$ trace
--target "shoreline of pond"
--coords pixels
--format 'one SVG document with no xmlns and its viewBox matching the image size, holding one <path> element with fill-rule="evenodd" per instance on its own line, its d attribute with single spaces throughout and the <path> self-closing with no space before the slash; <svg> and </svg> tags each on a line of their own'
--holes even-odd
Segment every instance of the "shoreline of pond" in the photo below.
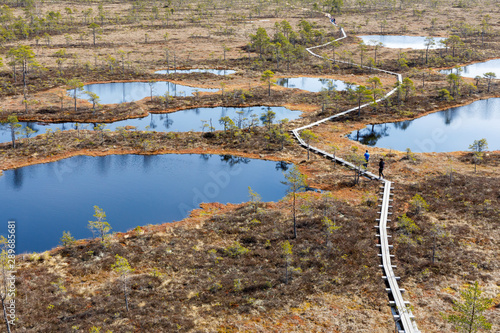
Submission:
<svg viewBox="0 0 500 333">
<path fill-rule="evenodd" d="M 193 110 L 200 108 L 240 108 L 263 107 L 283 107 L 288 109 L 291 111 L 299 111 L 303 113 L 299 117 L 303 117 L 304 115 L 313 111 L 309 105 L 301 104 L 287 104 L 281 105 L 265 103 L 254 103 L 250 104 L 230 104 L 224 105 L 202 104 L 195 106 L 172 108 L 173 109 L 157 110 L 152 111 L 146 110 L 140 114 L 136 114 L 124 117 L 119 117 L 104 119 L 100 119 L 96 118 L 88 120 L 82 121 L 69 120 L 58 117 L 53 117 L 49 119 L 40 119 L 39 117 L 22 114 L 18 116 L 18 122 L 38 122 L 53 123 L 55 124 L 71 122 L 85 124 L 101 123 L 108 124 L 121 121 L 146 117 L 152 114 L 169 114 L 181 111 Z M 136 103 L 135 101 L 130 103 Z"/>
<path fill-rule="evenodd" d="M 38 159 L 34 160 L 22 161 L 4 166 L 0 164 L 0 172 L 24 167 L 34 165 L 50 163 L 73 157 L 80 156 L 100 157 L 112 155 L 139 155 L 148 156 L 172 154 L 192 154 L 231 155 L 238 157 L 249 158 L 261 160 L 278 162 L 283 161 L 289 163 L 294 163 L 272 155 L 266 155 L 254 153 L 248 153 L 235 150 L 211 149 L 204 149 L 196 148 L 176 150 L 168 149 L 164 149 L 148 152 L 138 149 L 128 149 L 114 148 L 102 151 L 85 149 L 70 152 L 66 152 L 59 155 L 55 155 Z"/>
<path fill-rule="evenodd" d="M 458 65 L 452 66 L 443 67 L 439 67 L 433 68 L 435 71 L 439 72 L 442 70 L 448 70 L 453 69 L 457 67 L 463 67 L 476 64 L 485 63 L 489 61 L 496 60 L 500 60 L 500 58 L 496 57 L 492 57 L 494 58 L 489 58 L 482 60 L 474 60 L 470 62 Z M 468 77 L 464 77 L 464 78 L 473 79 L 473 78 Z M 500 76 L 499 78 L 496 79 L 500 79 Z M 445 75 L 447 74 L 442 74 Z"/>
<path fill-rule="evenodd" d="M 366 146 L 360 142 L 347 138 L 347 135 L 354 131 L 359 130 L 371 125 L 377 125 L 409 121 L 415 120 L 431 114 L 444 111 L 469 105 L 475 102 L 485 100 L 496 98 L 500 98 L 500 94 L 489 97 L 482 97 L 476 98 L 471 101 L 466 101 L 452 106 L 440 107 L 436 109 L 431 110 L 427 110 L 421 113 L 414 117 L 407 117 L 407 116 L 394 119 L 388 122 L 388 121 L 383 120 L 366 123 L 367 122 L 359 123 L 352 123 L 354 129 L 344 132 L 342 132 L 342 136 L 346 137 L 349 141 L 353 141 L 358 143 L 364 146 Z M 389 149 L 382 147 L 376 147 L 382 149 Z M 454 152 L 462 152 L 464 151 L 458 150 Z M 421 152 L 424 153 L 434 153 L 432 152 Z M 368 147 L 372 148 L 374 147 L 367 146 Z"/>
<path fill-rule="evenodd" d="M 51 116 L 47 119 L 40 119 L 39 117 L 23 114 L 18 116 L 18 121 L 23 122 L 38 122 L 55 123 L 76 122 L 84 124 L 100 123 L 109 124 L 115 122 L 146 117 L 152 114 L 168 114 L 188 110 L 200 108 L 215 108 L 219 107 L 230 108 L 263 107 L 284 107 L 293 111 L 298 111 L 302 112 L 298 119 L 303 119 L 306 114 L 316 111 L 319 106 L 313 106 L 306 104 L 280 104 L 280 105 L 269 103 L 252 103 L 250 104 L 228 104 L 226 105 L 202 104 L 195 107 L 191 106 L 185 108 L 181 107 L 171 109 L 150 111 L 146 109 L 143 113 L 106 119 L 93 118 L 82 121 L 69 120 L 64 118 Z M 476 101 L 494 98 L 500 98 L 500 93 L 486 96 L 468 97 L 465 101 L 447 106 L 441 106 L 435 109 L 430 110 L 426 110 L 422 113 L 418 113 L 418 117 L 411 118 L 406 116 L 395 118 L 389 122 L 397 122 L 416 119 L 423 116 L 436 112 L 443 111 L 447 109 L 464 106 L 472 103 Z M 382 120 L 367 123 L 364 125 L 380 124 L 385 123 L 388 121 Z"/>
<path fill-rule="evenodd" d="M 184 226 L 185 227 L 196 227 L 201 226 L 215 214 L 228 211 L 232 211 L 248 204 L 246 202 L 240 203 L 225 203 L 212 202 L 208 203 L 201 203 L 198 208 L 191 210 L 187 216 L 182 219 L 155 224 L 140 225 L 141 230 L 143 233 L 148 232 L 166 232 L 170 229 Z M 34 254 L 32 253 L 41 254 L 47 253 L 52 254 L 62 250 L 65 246 L 58 244 L 51 248 L 41 252 L 28 252 L 16 253 L 16 258 L 24 260 L 28 260 L 29 259 L 24 257 Z M 137 237 L 137 230 L 134 228 L 126 231 L 117 231 L 110 235 L 111 239 L 117 241 L 134 237 Z M 95 238 L 77 238 L 72 246 L 76 247 L 85 246 L 94 241 L 95 241 Z M 271 201 L 262 203 L 268 207 L 273 207 L 276 203 Z"/>
<path fill-rule="evenodd" d="M 104 151 L 84 149 L 68 152 L 61 154 L 43 158 L 31 157 L 26 158 L 4 165 L 0 163 L 0 171 L 14 169 L 37 164 L 48 163 L 75 156 L 103 156 L 115 154 L 123 155 L 128 154 L 148 155 L 171 154 L 177 153 L 180 154 L 225 154 L 251 158 L 278 161 L 284 159 L 268 155 L 262 158 L 262 154 L 241 152 L 236 150 L 228 150 L 211 148 L 203 150 L 196 148 L 175 150 L 171 149 L 163 149 L 156 151 L 148 152 L 138 149 L 113 148 Z M 445 106 L 432 110 L 428 110 L 418 115 L 418 117 L 398 117 L 390 122 L 398 122 L 417 119 L 426 115 L 457 107 L 464 106 L 480 100 L 485 100 L 491 98 L 500 98 L 500 93 L 492 97 L 481 97 L 451 106 Z M 349 142 L 356 142 L 362 146 L 369 148 L 374 148 L 355 141 L 351 140 L 346 136 L 353 131 L 362 129 L 367 126 L 387 123 L 387 121 L 381 120 L 380 121 L 355 123 L 351 121 L 352 128 L 338 133 Z M 2 145 L 11 146 L 11 142 L 0 143 L 0 148 Z M 447 153 L 432 153 L 435 154 L 449 154 Z M 426 152 L 417 154 L 428 154 Z M 458 150 L 457 152 L 466 152 Z M 132 119 L 141 117 L 133 117 Z M 387 148 L 379 148 L 385 150 Z M 25 138 L 20 140 L 26 140 Z"/>
</svg>

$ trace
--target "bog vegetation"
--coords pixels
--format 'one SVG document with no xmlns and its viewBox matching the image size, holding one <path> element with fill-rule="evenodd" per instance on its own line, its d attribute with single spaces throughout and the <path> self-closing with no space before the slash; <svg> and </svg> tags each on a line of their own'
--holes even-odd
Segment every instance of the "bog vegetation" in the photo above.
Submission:
<svg viewBox="0 0 500 333">
<path fill-rule="evenodd" d="M 187 221 L 178 225 L 144 226 L 125 233 L 110 233 L 120 227 L 96 204 L 89 226 L 95 238 L 81 242 L 62 229 L 61 247 L 45 253 L 18 256 L 16 326 L 30 332 L 145 332 L 332 331 L 372 332 L 375 328 L 390 332 L 394 326 L 380 274 L 374 227 L 377 211 L 378 184 L 365 180 L 359 170 L 376 168 L 358 153 L 368 148 L 345 139 L 345 134 L 364 125 L 400 120 L 498 95 L 498 79 L 493 71 L 467 79 L 457 65 L 497 57 L 500 49 L 499 18 L 495 1 L 371 1 L 335 0 L 211 1 L 64 1 L 8 0 L 0 5 L 0 130 L 8 131 L 11 141 L 0 144 L 0 169 L 56 160 L 74 154 L 205 152 L 209 151 L 284 160 L 297 164 L 287 172 L 288 195 L 279 203 L 264 203 L 258 193 L 249 188 L 249 202 L 235 206 L 205 205 Z M 499 327 L 498 305 L 499 261 L 498 232 L 500 217 L 499 154 L 487 151 L 489 141 L 477 138 L 463 152 L 431 155 L 373 149 L 371 161 L 384 157 L 387 177 L 397 182 L 390 236 L 397 272 L 412 304 L 421 331 L 475 330 Z M 124 128 L 109 132 L 106 122 L 198 107 L 292 105 L 304 111 L 301 120 L 278 120 L 271 109 L 255 116 L 208 118 L 184 133 Z M 135 80 L 149 83 L 149 97 L 131 103 L 103 104 L 99 95 L 86 91 L 87 101 L 77 97 L 86 83 Z M 354 174 L 298 147 L 288 134 L 291 129 L 357 106 L 358 111 L 301 133 L 308 145 L 318 145 L 356 164 Z M 334 77 L 346 81 L 347 89 L 341 90 L 331 83 L 317 93 L 276 86 L 277 79 L 297 76 Z M 378 43 L 362 43 L 355 35 L 426 35 L 424 50 L 389 49 Z M 219 90 L 213 94 L 196 91 L 191 97 L 154 92 L 154 83 L 163 80 Z M 75 129 L 37 135 L 21 121 L 77 121 Z M 237 70 L 236 75 L 222 76 L 209 73 L 175 73 L 176 68 L 212 68 Z M 347 33 L 348 38 L 334 42 L 341 35 L 324 14 L 328 12 Z M 0 254 L 1 278 L 4 283 L 8 252 L 4 248 Z M 314 49 L 324 58 L 313 58 L 305 48 L 330 42 L 327 47 Z M 404 74 L 401 83 L 375 68 Z M 326 190 L 321 193 L 304 191 L 308 185 Z M 440 74 L 436 68 L 455 68 L 452 74 Z M 10 299 L 3 288 L 0 292 L 2 304 Z M 381 101 L 376 101 L 394 88 L 396 93 Z M 154 74 L 157 69 L 169 69 L 169 74 Z M 224 130 L 215 131 L 213 124 L 219 122 Z"/>
</svg>

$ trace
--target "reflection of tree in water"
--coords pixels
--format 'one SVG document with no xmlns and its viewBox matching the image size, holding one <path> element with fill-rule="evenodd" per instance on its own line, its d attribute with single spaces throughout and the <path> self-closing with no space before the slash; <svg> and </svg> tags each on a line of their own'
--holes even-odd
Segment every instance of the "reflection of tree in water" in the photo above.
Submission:
<svg viewBox="0 0 500 333">
<path fill-rule="evenodd" d="M 277 169 L 275 170 L 287 171 L 289 167 L 289 163 L 282 161 L 278 161 L 280 162 L 277 162 L 275 168 Z"/>
<path fill-rule="evenodd" d="M 97 166 L 99 171 L 101 175 L 107 175 L 108 172 L 110 167 L 112 156 L 107 156 L 103 157 L 99 157 L 97 160 Z"/>
<path fill-rule="evenodd" d="M 387 124 L 382 124 L 378 125 L 371 125 L 371 129 L 370 127 L 365 128 L 360 131 L 353 132 L 348 135 L 348 138 L 352 140 L 358 141 L 363 144 L 370 146 L 375 146 L 377 142 L 380 138 L 385 137 L 389 135 L 388 128 Z"/>
<path fill-rule="evenodd" d="M 207 161 L 213 156 L 210 154 L 201 154 L 199 155 L 202 160 Z"/>
<path fill-rule="evenodd" d="M 248 116 L 249 116 L 254 113 L 254 108 L 252 107 L 247 107 L 245 108 L 244 107 L 240 108 L 237 112 L 239 112 L 243 114 L 241 115 Z"/>
<path fill-rule="evenodd" d="M 156 156 L 148 155 L 143 155 L 143 168 L 146 170 L 148 170 L 150 167 L 153 160 L 154 158 L 155 160 Z"/>
<path fill-rule="evenodd" d="M 336 86 L 333 80 L 329 79 L 319 78 L 319 82 L 322 83 L 322 86 L 326 86 L 328 90 L 332 90 L 337 87 Z"/>
<path fill-rule="evenodd" d="M 169 118 L 169 115 L 167 114 L 165 115 L 163 115 L 159 118 L 161 119 L 165 119 L 163 123 L 165 128 L 168 129 L 172 126 L 173 122 L 173 120 Z"/>
<path fill-rule="evenodd" d="M 15 189 L 21 189 L 23 184 L 23 172 L 24 172 L 23 168 L 18 168 L 13 170 L 12 184 Z"/>
<path fill-rule="evenodd" d="M 235 165 L 240 163 L 247 164 L 251 161 L 250 160 L 249 158 L 233 156 L 234 155 L 218 155 L 220 156 L 220 160 L 227 163 L 231 166 Z"/>
<path fill-rule="evenodd" d="M 405 120 L 407 121 L 403 121 L 394 123 L 394 127 L 397 129 L 405 131 L 403 130 L 405 130 L 411 125 L 412 121 L 413 120 Z"/>
<path fill-rule="evenodd" d="M 155 122 L 155 120 L 153 116 L 155 115 L 151 114 L 150 124 L 149 125 L 150 129 L 155 129 L 157 126 Z"/>
<path fill-rule="evenodd" d="M 129 160 L 132 155 L 126 154 L 122 155 L 115 155 L 116 160 L 117 158 L 118 165 L 120 165 L 123 169 L 127 167 L 129 164 Z"/>
<path fill-rule="evenodd" d="M 449 109 L 439 112 L 438 113 L 439 116 L 444 119 L 444 123 L 447 125 L 450 125 L 453 121 L 454 119 L 458 117 L 458 112 L 456 112 L 456 109 L 458 108 L 451 108 L 453 109 Z"/>
<path fill-rule="evenodd" d="M 37 133 L 41 130 L 36 127 L 36 123 L 30 122 L 26 122 L 28 123 L 22 123 L 22 127 L 26 128 L 30 128 L 34 133 Z"/>
<path fill-rule="evenodd" d="M 329 92 L 330 91 L 336 91 L 337 89 L 337 84 L 332 80 L 330 80 L 327 86 Z"/>
<path fill-rule="evenodd" d="M 251 111 L 252 113 L 253 108 L 249 107 L 251 108 L 245 108 L 235 109 L 236 115 L 234 119 L 233 120 L 236 125 L 239 129 L 243 129 L 241 128 L 245 127 L 245 123 L 248 119 L 248 118 L 244 116 L 246 115 L 250 116 Z"/>
<path fill-rule="evenodd" d="M 277 84 L 284 87 L 289 87 L 289 78 L 281 78 L 276 81 L 276 85 Z"/>
</svg>

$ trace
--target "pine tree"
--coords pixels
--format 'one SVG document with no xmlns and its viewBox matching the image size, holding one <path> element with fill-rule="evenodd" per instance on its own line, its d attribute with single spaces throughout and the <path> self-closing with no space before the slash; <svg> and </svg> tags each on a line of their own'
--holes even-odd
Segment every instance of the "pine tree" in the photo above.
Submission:
<svg viewBox="0 0 500 333">
<path fill-rule="evenodd" d="M 14 114 L 8 116 L 6 120 L 2 121 L 0 121 L 0 125 L 2 125 L 2 127 L 7 127 L 8 131 L 9 129 L 11 133 L 11 135 L 12 146 L 15 150 L 16 146 L 16 135 L 20 133 L 18 129 L 22 126 L 19 123 L 17 116 Z"/>
<path fill-rule="evenodd" d="M 92 232 L 97 231 L 98 235 L 101 239 L 101 242 L 104 242 L 107 237 L 109 232 L 111 229 L 110 225 L 106 220 L 106 213 L 101 208 L 96 205 L 94 208 L 95 213 L 93 216 L 98 220 L 94 221 L 89 221 L 88 227 Z"/>
<path fill-rule="evenodd" d="M 61 244 L 65 247 L 67 247 L 73 245 L 75 242 L 75 238 L 70 235 L 72 234 L 68 231 L 63 231 L 63 235 L 60 240 Z"/>
<path fill-rule="evenodd" d="M 296 193 L 301 190 L 307 187 L 306 176 L 301 174 L 298 168 L 294 165 L 290 170 L 285 176 L 286 181 L 281 182 L 288 187 L 287 192 L 293 194 L 293 202 L 292 206 L 293 220 L 294 238 L 297 238 L 296 217 Z"/>
<path fill-rule="evenodd" d="M 334 232 L 335 231 L 341 228 L 341 226 L 337 226 L 335 222 L 328 218 L 329 217 L 324 216 L 322 220 L 322 222 L 325 227 L 326 234 L 326 238 L 325 243 L 328 248 L 329 246 L 329 235 L 333 234 Z"/>
<path fill-rule="evenodd" d="M 121 279 L 122 279 L 124 296 L 126 308 L 127 311 L 129 311 L 128 299 L 127 290 L 127 280 L 128 274 L 134 271 L 131 267 L 127 259 L 122 257 L 117 254 L 115 256 L 116 260 L 114 264 L 110 265 L 113 270 L 113 271 L 119 274 Z"/>
<path fill-rule="evenodd" d="M 262 200 L 262 197 L 256 192 L 252 190 L 250 186 L 248 186 L 248 188 L 250 200 L 254 208 L 254 213 L 257 213 L 259 204 Z"/>
<path fill-rule="evenodd" d="M 475 173 L 477 170 L 477 165 L 478 161 L 482 160 L 483 152 L 484 151 L 488 149 L 488 145 L 487 140 L 483 138 L 484 139 L 478 140 L 474 140 L 473 144 L 469 145 L 469 150 L 473 152 L 474 156 Z"/>
<path fill-rule="evenodd" d="M 419 215 L 421 212 L 426 211 L 429 209 L 429 205 L 421 195 L 417 194 L 415 194 L 411 200 L 410 203 L 415 213 L 415 215 Z"/>
<path fill-rule="evenodd" d="M 73 92 L 74 102 L 74 106 L 75 114 L 77 111 L 77 99 L 78 95 L 77 95 L 79 91 L 83 90 L 83 84 L 80 80 L 76 79 L 72 79 L 67 81 L 67 84 Z"/>
<path fill-rule="evenodd" d="M 473 333 L 483 329 L 487 330 L 491 329 L 491 325 L 482 314 L 492 305 L 492 300 L 485 297 L 481 297 L 482 292 L 477 281 L 473 285 L 469 285 L 468 288 L 460 292 L 462 302 L 458 301 L 454 301 L 453 309 L 455 313 L 448 316 L 447 318 L 449 322 L 453 324 L 456 329 L 460 332 Z"/>
<path fill-rule="evenodd" d="M 269 83 L 268 84 L 268 94 L 270 97 L 271 93 L 271 86 L 274 81 L 273 78 L 275 73 L 270 70 L 265 70 L 261 76 L 261 81 Z"/>
<path fill-rule="evenodd" d="M 309 161 L 310 155 L 310 141 L 316 141 L 318 140 L 318 136 L 310 130 L 307 129 L 303 131 L 302 132 L 300 135 L 306 142 L 307 146 L 307 158 Z"/>
</svg>

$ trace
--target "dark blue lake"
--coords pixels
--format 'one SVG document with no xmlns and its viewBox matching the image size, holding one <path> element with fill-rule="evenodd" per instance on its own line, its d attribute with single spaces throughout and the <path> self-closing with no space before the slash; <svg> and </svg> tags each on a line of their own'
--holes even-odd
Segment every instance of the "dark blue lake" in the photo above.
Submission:
<svg viewBox="0 0 500 333">
<path fill-rule="evenodd" d="M 227 70 L 221 69 L 223 70 L 215 69 L 187 69 L 183 70 L 175 69 L 171 69 L 167 70 L 160 70 L 155 72 L 155 74 L 160 74 L 187 73 L 209 73 L 222 76 L 226 75 L 230 75 L 236 73 L 236 71 L 234 70 Z"/>
<path fill-rule="evenodd" d="M 5 235 L 7 231 L 7 221 L 13 218 L 16 222 L 17 253 L 29 251 L 43 251 L 57 246 L 63 231 L 70 231 L 75 238 L 90 238 L 93 234 L 87 229 L 88 221 L 94 220 L 94 204 L 100 207 L 107 213 L 107 220 L 115 231 L 127 231 L 139 225 L 155 224 L 182 219 L 202 202 L 238 203 L 248 201 L 248 186 L 261 195 L 264 201 L 277 201 L 285 195 L 286 187 L 279 182 L 284 180 L 283 171 L 289 165 L 277 162 L 249 159 L 225 155 L 182 155 L 172 154 L 151 156 L 129 155 L 114 155 L 103 157 L 80 156 L 54 162 L 5 171 L 0 180 L 0 209 L 1 234 Z"/>
<path fill-rule="evenodd" d="M 276 84 L 284 87 L 291 88 L 296 88 L 312 92 L 319 92 L 323 89 L 331 90 L 333 86 L 336 90 L 341 91 L 347 89 L 347 85 L 344 81 L 324 78 L 300 77 L 296 77 L 294 78 L 283 78 L 277 79 Z"/>
<path fill-rule="evenodd" d="M 95 93 L 99 98 L 99 104 L 116 104 L 137 101 L 152 96 L 164 96 L 167 92 L 171 96 L 192 96 L 194 92 L 217 92 L 218 89 L 199 88 L 181 85 L 166 81 L 156 81 L 151 85 L 147 82 L 124 82 L 102 83 L 85 85 L 82 90 L 76 94 L 78 98 L 90 100 L 88 96 L 84 93 L 87 91 Z M 74 90 L 68 90 L 68 95 L 74 97 Z"/>
<path fill-rule="evenodd" d="M 375 45 L 379 43 L 383 43 L 383 47 L 392 48 L 399 48 L 406 49 L 404 48 L 417 49 L 426 49 L 425 41 L 426 37 L 418 36 L 407 36 L 385 35 L 367 35 L 363 36 L 356 36 L 361 38 L 366 45 Z M 430 47 L 431 49 L 444 48 L 444 46 L 439 42 L 445 40 L 445 38 L 439 37 L 432 37 L 436 45 Z"/>
<path fill-rule="evenodd" d="M 202 126 L 205 122 L 209 125 L 212 118 L 212 126 L 217 130 L 223 130 L 223 125 L 219 123 L 219 119 L 225 116 L 229 116 L 234 121 L 236 125 L 240 124 L 242 128 L 246 128 L 252 119 L 252 115 L 258 115 L 257 121 L 261 114 L 270 110 L 276 113 L 275 121 L 281 120 L 285 118 L 291 120 L 298 119 L 301 113 L 300 111 L 293 111 L 284 107 L 270 107 L 256 106 L 254 107 L 243 107 L 239 108 L 229 107 L 201 108 L 189 109 L 167 114 L 154 114 L 141 118 L 129 119 L 112 123 L 106 123 L 104 128 L 114 131 L 119 127 L 130 126 L 134 126 L 138 130 L 150 130 L 160 132 L 174 131 L 178 132 L 195 131 L 202 131 Z M 47 128 L 53 131 L 75 129 L 76 127 L 75 123 L 50 123 L 20 122 L 21 125 L 19 137 L 25 137 L 24 130 L 27 126 L 36 132 L 30 135 L 32 137 L 46 133 Z M 7 142 L 11 140 L 11 136 L 10 131 L 1 129 L 0 132 L 0 142 Z M 95 124 L 83 123 L 79 123 L 79 129 L 93 129 Z M 204 131 L 209 131 L 205 127 Z"/>
<path fill-rule="evenodd" d="M 467 151 L 469 146 L 475 140 L 486 138 L 490 150 L 500 150 L 500 98 L 491 98 L 484 100 L 477 101 L 468 105 L 434 113 L 413 120 L 368 126 L 362 130 L 353 132 L 348 135 L 350 139 L 359 141 L 364 144 L 384 148 L 389 148 L 400 151 L 404 151 L 408 148 L 415 152 L 438 152 Z"/>
<path fill-rule="evenodd" d="M 465 77 L 474 78 L 477 76 L 483 77 L 485 73 L 491 72 L 495 73 L 497 78 L 500 78 L 500 59 L 495 59 L 484 62 L 478 63 L 460 67 L 462 69 L 461 76 Z M 449 69 L 447 70 L 441 70 L 440 73 L 446 74 L 455 73 L 458 71 L 455 69 Z"/>
</svg>

